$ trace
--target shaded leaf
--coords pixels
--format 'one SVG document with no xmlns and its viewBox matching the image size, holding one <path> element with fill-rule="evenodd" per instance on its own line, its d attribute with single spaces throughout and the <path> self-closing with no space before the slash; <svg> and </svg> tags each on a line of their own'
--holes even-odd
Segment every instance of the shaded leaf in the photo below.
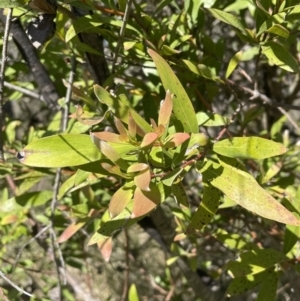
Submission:
<svg viewBox="0 0 300 301">
<path fill-rule="evenodd" d="M 178 176 L 180 175 L 183 170 L 183 168 L 176 168 L 161 179 L 162 183 L 167 186 L 172 186 L 174 181 L 175 181 Z"/>
<path fill-rule="evenodd" d="M 229 78 L 229 77 L 236 68 L 240 61 L 242 55 L 242 51 L 240 51 L 236 53 L 235 54 L 231 59 L 229 63 L 227 68 L 225 77 L 228 78 Z"/>
<path fill-rule="evenodd" d="M 270 140 L 258 137 L 237 137 L 230 139 L 225 139 L 214 144 L 212 149 L 217 153 L 228 157 L 235 158 L 247 158 L 254 159 L 258 160 L 280 155 L 286 153 L 287 149 L 284 145 Z"/>
<path fill-rule="evenodd" d="M 180 183 L 174 185 L 174 183 L 171 187 L 172 192 L 177 203 L 182 205 L 186 207 L 189 207 L 189 200 L 185 190 L 183 186 L 182 182 L 178 182 Z"/>
<path fill-rule="evenodd" d="M 114 113 L 116 117 L 128 124 L 128 120 L 129 112 L 130 109 L 129 106 L 110 94 L 107 90 L 98 85 L 94 85 L 94 92 L 96 96 L 100 102 L 107 105 Z"/>
<path fill-rule="evenodd" d="M 0 8 L 12 8 L 24 6 L 28 1 L 29 3 L 29 0 L 1 0 L 0 3 Z"/>
<path fill-rule="evenodd" d="M 191 233 L 195 232 L 195 230 L 200 230 L 205 226 L 210 223 L 216 212 L 218 208 L 220 199 L 220 191 L 209 184 L 205 184 L 204 189 L 203 197 L 197 210 L 193 215 L 189 224 L 186 231 L 188 234 Z"/>
<path fill-rule="evenodd" d="M 290 72 L 295 72 L 295 73 L 299 72 L 299 68 L 298 64 L 296 60 L 289 51 L 285 49 L 282 45 L 276 42 L 272 41 L 268 41 L 261 46 L 262 52 L 274 65 L 276 65 L 281 68 Z"/>
<path fill-rule="evenodd" d="M 238 29 L 242 32 L 246 34 L 245 28 L 243 24 L 240 19 L 238 19 L 235 15 L 216 9 L 215 9 L 209 8 L 211 9 L 207 9 L 215 18 L 234 27 Z"/>
<path fill-rule="evenodd" d="M 268 273 L 267 277 L 264 280 L 260 286 L 260 288 L 256 301 L 263 301 L 267 300 L 270 301 L 274 301 L 276 300 L 277 288 L 279 278 L 277 272 L 271 272 L 273 273 Z"/>
</svg>

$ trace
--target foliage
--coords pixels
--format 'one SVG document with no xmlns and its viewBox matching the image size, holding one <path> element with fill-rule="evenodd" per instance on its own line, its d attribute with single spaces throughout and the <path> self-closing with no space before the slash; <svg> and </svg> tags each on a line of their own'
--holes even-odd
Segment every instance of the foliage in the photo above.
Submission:
<svg viewBox="0 0 300 301">
<path fill-rule="evenodd" d="M 61 133 L 62 112 L 45 109 L 49 116 L 38 125 L 21 125 L 19 116 L 7 115 L 4 129 L 6 160 L 1 167 L 1 201 L 2 246 L 1 257 L 6 258 L 16 244 L 22 245 L 21 236 L 32 237 L 32 228 L 48 227 L 59 234 L 57 240 L 68 265 L 76 266 L 84 253 L 81 244 L 85 234 L 86 245 L 97 244 L 105 262 L 112 260 L 118 246 L 123 244 L 125 272 L 124 291 L 111 289 L 104 298 L 136 300 L 147 298 L 157 300 L 173 295 L 174 300 L 218 300 L 226 295 L 235 300 L 245 300 L 245 294 L 252 300 L 281 300 L 281 293 L 290 294 L 291 300 L 296 300 L 298 288 L 292 278 L 299 279 L 299 249 L 300 221 L 299 118 L 292 110 L 300 110 L 296 100 L 299 93 L 298 21 L 300 6 L 295 1 L 163 1 L 153 7 L 134 2 L 123 37 L 119 32 L 125 22 L 122 18 L 131 1 L 103 1 L 103 7 L 92 1 L 70 1 L 59 4 L 56 14 L 56 36 L 45 45 L 39 54 L 60 94 L 67 88 L 73 91 L 72 101 L 69 105 L 67 96 L 57 101 L 63 110 L 70 110 L 67 127 Z M 137 238 L 138 226 L 150 217 L 157 221 L 160 209 L 166 214 L 155 227 L 162 241 L 160 248 L 167 253 L 162 270 L 150 275 L 161 289 L 158 293 L 146 293 L 144 287 L 151 284 L 142 283 L 136 270 L 130 267 L 131 244 L 140 247 Z M 12 51 L 4 79 L 30 90 L 34 86 L 23 61 L 16 60 Z M 201 281 L 195 271 L 204 270 L 219 287 L 218 294 L 209 289 L 209 296 L 200 295 L 182 268 L 182 263 Z M 108 60 L 110 74 L 100 85 L 83 66 L 89 53 Z M 110 62 L 108 51 L 105 55 L 80 37 L 81 33 L 97 34 L 104 38 L 106 47 L 116 55 Z M 73 83 L 67 80 L 68 67 L 63 58 L 75 58 L 77 62 L 76 77 Z M 93 11 L 92 15 L 71 18 L 71 7 Z M 4 95 L 12 102 L 19 102 L 23 93 L 6 90 Z M 4 5 L 15 7 L 14 14 L 21 15 L 26 9 L 19 0 Z M 43 298 L 56 284 L 55 279 L 39 292 L 37 297 Z M 20 267 L 25 270 L 35 264 L 33 259 L 19 261 Z M 75 300 L 67 287 L 63 287 L 64 300 Z M 159 225 L 164 224 L 172 231 L 171 239 L 165 235 Z M 13 272 L 12 263 L 7 262 L 6 273 Z M 56 187 L 55 177 L 61 173 L 61 183 Z M 29 22 L 26 15 L 21 17 L 22 22 Z M 287 285 L 296 293 L 283 289 Z M 123 232 L 125 241 L 119 239 Z M 14 298 L 14 291 L 7 298 Z M 177 263 L 181 271 L 175 269 Z"/>
</svg>

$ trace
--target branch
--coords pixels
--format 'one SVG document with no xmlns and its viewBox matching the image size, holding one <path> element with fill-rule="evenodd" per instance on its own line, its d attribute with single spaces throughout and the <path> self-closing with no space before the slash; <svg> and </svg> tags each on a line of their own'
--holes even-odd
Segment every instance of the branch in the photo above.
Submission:
<svg viewBox="0 0 300 301">
<path fill-rule="evenodd" d="M 0 73 L 0 162 L 4 162 L 5 161 L 4 157 L 3 142 L 4 142 L 3 137 L 3 132 L 2 132 L 4 125 L 4 120 L 3 107 L 4 103 L 3 90 L 4 82 L 5 66 L 7 59 L 7 49 L 9 33 L 12 15 L 13 9 L 9 9 L 8 12 L 6 19 L 5 26 L 3 41 L 2 57 Z"/>
<path fill-rule="evenodd" d="M 58 111 L 58 106 L 57 101 L 60 97 L 47 71 L 40 61 L 36 51 L 26 34 L 18 18 L 12 22 L 11 27 L 11 33 L 13 34 L 13 38 L 21 53 L 24 59 L 28 64 L 28 66 L 33 75 L 39 89 L 42 95 L 50 109 L 54 111 Z M 2 10 L 0 10 L 0 20 L 4 23 L 5 21 L 5 17 Z"/>
<path fill-rule="evenodd" d="M 130 13 L 131 6 L 132 2 L 132 0 L 128 0 L 126 6 L 125 13 L 123 18 L 123 22 L 120 31 L 116 48 L 115 53 L 112 69 L 112 74 L 116 73 L 115 72 L 115 68 L 117 61 L 120 48 L 123 41 L 124 33 L 125 35 L 126 24 L 127 24 Z"/>
<path fill-rule="evenodd" d="M 33 295 L 27 292 L 15 284 L 9 279 L 4 275 L 2 271 L 0 271 L 0 277 L 4 279 L 7 282 L 14 288 L 21 293 L 30 297 L 33 297 Z"/>
</svg>

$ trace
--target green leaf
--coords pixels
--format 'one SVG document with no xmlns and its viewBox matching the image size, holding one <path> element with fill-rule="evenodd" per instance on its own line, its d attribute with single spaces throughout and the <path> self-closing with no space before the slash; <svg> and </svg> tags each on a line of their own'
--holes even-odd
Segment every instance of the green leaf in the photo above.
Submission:
<svg viewBox="0 0 300 301">
<path fill-rule="evenodd" d="M 26 146 L 23 150 L 19 152 L 17 157 L 21 163 L 31 166 L 42 167 L 53 167 L 51 168 L 76 166 L 96 161 L 101 159 L 101 154 L 88 135 L 76 134 L 60 134 L 62 135 L 49 136 L 35 141 Z"/>
<path fill-rule="evenodd" d="M 213 162 L 208 162 L 200 172 L 202 172 L 203 176 L 209 183 L 223 192 L 228 197 L 244 208 L 257 214 L 262 217 L 280 222 L 286 224 L 300 226 L 300 221 L 289 211 L 260 186 L 252 176 L 246 172 L 221 162 L 221 165 Z"/>
<path fill-rule="evenodd" d="M 177 168 L 175 169 L 167 174 L 167 175 L 162 178 L 162 180 L 161 180 L 164 185 L 168 186 L 172 186 L 174 181 L 175 181 L 178 176 L 180 175 L 183 170 L 182 168 Z"/>
<path fill-rule="evenodd" d="M 177 184 L 173 184 L 171 187 L 172 193 L 173 194 L 175 199 L 178 205 L 179 204 L 180 204 L 188 208 L 189 206 L 189 199 L 187 195 L 184 187 L 181 181 Z"/>
<path fill-rule="evenodd" d="M 230 139 L 225 139 L 214 144 L 212 149 L 218 154 L 233 158 L 247 158 L 257 160 L 268 158 L 279 155 L 283 154 L 287 152 L 287 148 L 283 145 L 274 141 L 258 137 L 237 137 Z"/>
<path fill-rule="evenodd" d="M 236 16 L 231 14 L 217 9 L 213 9 L 211 8 L 212 9 L 207 9 L 215 18 L 236 28 L 243 32 L 245 35 L 246 33 L 246 31 L 244 26 L 242 22 Z"/>
<path fill-rule="evenodd" d="M 269 41 L 261 45 L 262 52 L 269 60 L 272 64 L 276 65 L 281 68 L 290 72 L 295 72 L 295 73 L 299 72 L 299 68 L 298 64 L 296 60 L 289 51 L 285 49 L 282 45 L 276 42 L 272 41 Z"/>
<path fill-rule="evenodd" d="M 1 0 L 0 3 L 0 8 L 12 8 L 24 6 L 25 4 L 29 2 L 29 0 Z"/>
<path fill-rule="evenodd" d="M 209 127 L 218 126 L 228 125 L 230 122 L 230 120 L 229 119 L 225 117 L 215 113 L 199 112 L 196 115 L 197 120 L 199 127 L 200 125 Z"/>
<path fill-rule="evenodd" d="M 226 266 L 227 269 L 230 270 L 234 277 L 242 277 L 246 275 L 257 274 L 262 272 L 270 268 L 279 263 L 287 261 L 288 259 L 284 254 L 273 249 L 257 249 L 242 253 L 239 258 L 235 261 L 230 261 Z"/>
<path fill-rule="evenodd" d="M 200 230 L 205 226 L 210 223 L 210 222 L 214 216 L 217 210 L 219 205 L 220 195 L 220 191 L 209 184 L 205 183 L 203 197 L 197 210 L 193 215 L 189 225 L 188 226 L 186 231 L 188 235 L 189 234 L 195 232 L 195 230 Z"/>
<path fill-rule="evenodd" d="M 285 230 L 284 239 L 283 252 L 284 254 L 288 254 L 299 240 L 300 236 L 300 227 L 295 226 L 287 225 Z M 300 217 L 298 213 L 297 215 L 299 217 Z"/>
<path fill-rule="evenodd" d="M 127 124 L 128 124 L 129 110 L 130 110 L 129 106 L 110 94 L 107 90 L 98 85 L 94 85 L 94 92 L 96 96 L 100 102 L 106 105 L 114 112 L 115 116 Z"/>
<path fill-rule="evenodd" d="M 279 276 L 278 278 L 278 273 L 274 272 L 270 272 L 262 283 L 260 287 L 259 293 L 256 299 L 256 301 L 263 301 L 267 300 L 270 301 L 274 301 L 276 300 L 277 288 L 278 282 Z"/>
<path fill-rule="evenodd" d="M 240 51 L 236 53 L 235 54 L 231 59 L 229 63 L 226 71 L 226 76 L 225 74 L 226 79 L 229 78 L 229 77 L 235 69 L 239 63 L 241 59 L 242 55 L 242 51 Z"/>
<path fill-rule="evenodd" d="M 250 274 L 243 277 L 239 277 L 232 280 L 232 281 L 227 289 L 226 293 L 230 296 L 241 294 L 242 294 L 252 289 L 260 284 L 267 278 L 270 273 L 273 273 L 273 269 L 271 269 L 255 274 Z"/>
<path fill-rule="evenodd" d="M 156 66 L 159 75 L 162 81 L 165 91 L 170 90 L 170 94 L 175 94 L 173 100 L 173 111 L 177 119 L 182 123 L 183 127 L 186 132 L 191 132 L 198 133 L 198 127 L 195 112 L 191 102 L 187 94 L 182 85 L 173 71 L 165 60 L 159 55 L 154 51 L 148 48 L 148 53 L 152 58 Z"/>
<path fill-rule="evenodd" d="M 135 284 L 131 284 L 131 285 L 128 292 L 128 301 L 139 301 L 139 298 L 136 286 Z"/>
<path fill-rule="evenodd" d="M 69 28 L 66 34 L 65 38 L 65 42 L 68 43 L 72 38 L 76 36 L 80 33 L 83 32 L 87 32 L 87 30 L 96 28 L 100 25 L 103 24 L 103 21 L 100 21 L 99 18 L 98 19 L 96 15 L 90 16 L 92 15 L 88 15 L 79 18 L 74 21 L 73 22 L 73 23 Z"/>
<path fill-rule="evenodd" d="M 5 201 L 0 203 L 0 212 L 15 212 L 22 209 L 22 208 L 29 209 L 38 206 L 43 205 L 48 202 L 52 197 L 54 192 L 45 190 L 46 191 L 29 192 L 16 197 L 10 198 Z"/>
</svg>

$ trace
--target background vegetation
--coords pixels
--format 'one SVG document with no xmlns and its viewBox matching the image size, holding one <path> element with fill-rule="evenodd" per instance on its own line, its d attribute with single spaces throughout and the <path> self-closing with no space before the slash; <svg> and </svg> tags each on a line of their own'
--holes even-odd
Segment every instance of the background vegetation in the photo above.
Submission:
<svg viewBox="0 0 300 301">
<path fill-rule="evenodd" d="M 1 105 L 0 175 L 1 269 L 0 300 L 260 300 L 298 300 L 300 295 L 299 237 L 300 233 L 299 102 L 299 28 L 300 6 L 296 0 L 176 1 L 141 1 L 135 0 L 101 1 L 7 0 L 0 0 L 2 28 Z"/>
</svg>

